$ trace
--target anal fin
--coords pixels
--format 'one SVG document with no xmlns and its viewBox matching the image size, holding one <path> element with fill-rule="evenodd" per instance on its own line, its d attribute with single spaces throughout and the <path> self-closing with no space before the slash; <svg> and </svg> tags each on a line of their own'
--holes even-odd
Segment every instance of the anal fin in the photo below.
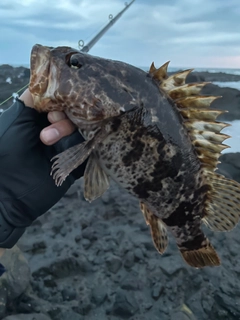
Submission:
<svg viewBox="0 0 240 320">
<path fill-rule="evenodd" d="M 180 249 L 183 258 L 187 264 L 193 267 L 198 268 L 202 268 L 208 266 L 219 266 L 220 264 L 220 260 L 215 250 L 212 245 L 208 242 L 209 243 L 205 246 L 195 250 L 184 250 Z"/>
<path fill-rule="evenodd" d="M 151 234 L 153 242 L 157 250 L 160 254 L 164 253 L 167 247 L 168 243 L 168 239 L 167 230 L 164 223 L 158 217 L 153 214 L 143 202 L 140 202 L 140 208 L 145 218 L 147 225 L 149 225 L 151 230 Z"/>
<path fill-rule="evenodd" d="M 94 152 L 90 155 L 90 156 L 88 160 L 86 168 L 84 174 L 84 196 L 86 200 L 90 202 L 98 198 L 99 197 L 108 189 L 109 185 L 109 179 L 107 175 L 103 170 L 99 164 L 98 160 Z"/>
</svg>

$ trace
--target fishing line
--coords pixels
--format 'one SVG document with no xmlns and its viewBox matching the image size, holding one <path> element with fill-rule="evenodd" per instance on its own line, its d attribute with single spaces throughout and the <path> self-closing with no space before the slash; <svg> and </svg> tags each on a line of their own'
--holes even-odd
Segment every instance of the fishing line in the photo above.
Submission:
<svg viewBox="0 0 240 320">
<path fill-rule="evenodd" d="M 87 45 L 84 48 L 84 42 L 85 41 L 81 40 L 78 41 L 79 49 L 82 48 L 83 50 L 87 47 L 87 51 L 85 50 L 84 52 L 88 52 L 91 48 L 101 37 L 122 15 L 132 4 L 135 0 L 133 0 L 129 3 L 125 2 L 125 8 L 118 13 L 114 18 L 112 14 L 109 14 L 108 19 L 109 19 L 109 23 L 101 29 L 99 33 L 92 39 L 94 39 L 91 44 Z M 14 98 L 12 94 L 11 96 L 7 98 L 7 99 L 0 103 L 0 107 L 1 106 L 8 101 L 13 98 Z M 29 83 L 23 87 L 16 92 L 17 94 L 26 88 L 29 84 Z M 103 24 L 105 25 L 105 23 Z"/>
<path fill-rule="evenodd" d="M 11 96 L 7 98 L 7 99 L 0 103 L 0 107 L 1 106 L 8 101 L 13 98 L 13 95 L 11 95 Z M 27 84 L 17 91 L 16 92 L 17 94 L 23 90 L 28 87 L 29 83 Z"/>
</svg>

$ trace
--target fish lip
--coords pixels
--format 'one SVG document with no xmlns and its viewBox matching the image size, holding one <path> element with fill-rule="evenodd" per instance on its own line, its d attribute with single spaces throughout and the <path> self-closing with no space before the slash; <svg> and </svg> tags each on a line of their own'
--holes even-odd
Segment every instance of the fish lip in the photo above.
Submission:
<svg viewBox="0 0 240 320">
<path fill-rule="evenodd" d="M 47 90 L 49 81 L 50 61 L 50 54 L 51 48 L 49 47 L 43 46 L 39 44 L 35 44 L 32 49 L 31 51 L 30 64 L 30 71 L 31 69 L 29 88 L 30 92 L 34 95 L 43 95 Z"/>
</svg>

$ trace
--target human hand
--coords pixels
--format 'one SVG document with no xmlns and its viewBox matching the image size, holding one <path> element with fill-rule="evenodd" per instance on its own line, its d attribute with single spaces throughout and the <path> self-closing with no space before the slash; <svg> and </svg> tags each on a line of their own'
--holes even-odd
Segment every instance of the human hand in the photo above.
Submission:
<svg viewBox="0 0 240 320">
<path fill-rule="evenodd" d="M 40 138 L 43 143 L 47 145 L 52 145 L 57 142 L 64 137 L 65 137 L 73 133 L 76 129 L 75 125 L 71 122 L 63 112 L 53 111 L 55 112 L 49 112 L 48 115 L 48 121 L 52 124 L 44 128 L 40 133 Z M 28 88 L 23 93 L 19 98 L 20 100 L 24 102 L 25 106 L 33 108 L 34 104 L 32 96 Z"/>
<path fill-rule="evenodd" d="M 52 145 L 57 142 L 64 137 L 68 136 L 73 133 L 76 129 L 75 125 L 71 122 L 63 112 L 54 111 L 48 113 L 48 120 L 51 124 L 42 130 L 40 134 L 40 138 L 43 143 L 47 145 Z"/>
<path fill-rule="evenodd" d="M 23 233 L 26 227 L 30 225 L 35 219 L 44 213 L 49 209 L 63 196 L 74 181 L 84 174 L 85 164 L 76 169 L 66 180 L 60 188 L 56 186 L 53 179 L 50 175 L 51 167 L 52 163 L 50 161 L 52 157 L 75 144 L 82 142 L 83 139 L 70 121 L 62 114 L 54 112 L 48 114 L 48 120 L 46 114 L 39 114 L 36 110 L 26 107 L 18 100 L 15 104 L 1 115 L 0 120 L 0 217 L 0 247 L 5 248 L 12 247 Z M 31 98 L 27 91 L 21 99 L 31 107 Z M 52 129 L 57 131 L 58 136 L 53 139 L 50 133 Z M 30 100 L 26 100 L 28 96 Z"/>
</svg>

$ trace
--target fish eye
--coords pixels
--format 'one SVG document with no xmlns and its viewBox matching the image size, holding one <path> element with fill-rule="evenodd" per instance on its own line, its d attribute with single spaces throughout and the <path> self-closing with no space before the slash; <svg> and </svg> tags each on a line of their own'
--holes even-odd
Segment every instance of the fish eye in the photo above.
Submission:
<svg viewBox="0 0 240 320">
<path fill-rule="evenodd" d="M 73 55 L 67 57 L 66 61 L 69 67 L 76 69 L 80 69 L 82 66 L 81 62 L 80 64 L 77 57 L 73 54 Z"/>
<path fill-rule="evenodd" d="M 71 57 L 70 59 L 70 63 L 71 67 L 76 68 L 78 69 L 82 67 L 82 65 L 81 65 L 76 57 Z"/>
</svg>

